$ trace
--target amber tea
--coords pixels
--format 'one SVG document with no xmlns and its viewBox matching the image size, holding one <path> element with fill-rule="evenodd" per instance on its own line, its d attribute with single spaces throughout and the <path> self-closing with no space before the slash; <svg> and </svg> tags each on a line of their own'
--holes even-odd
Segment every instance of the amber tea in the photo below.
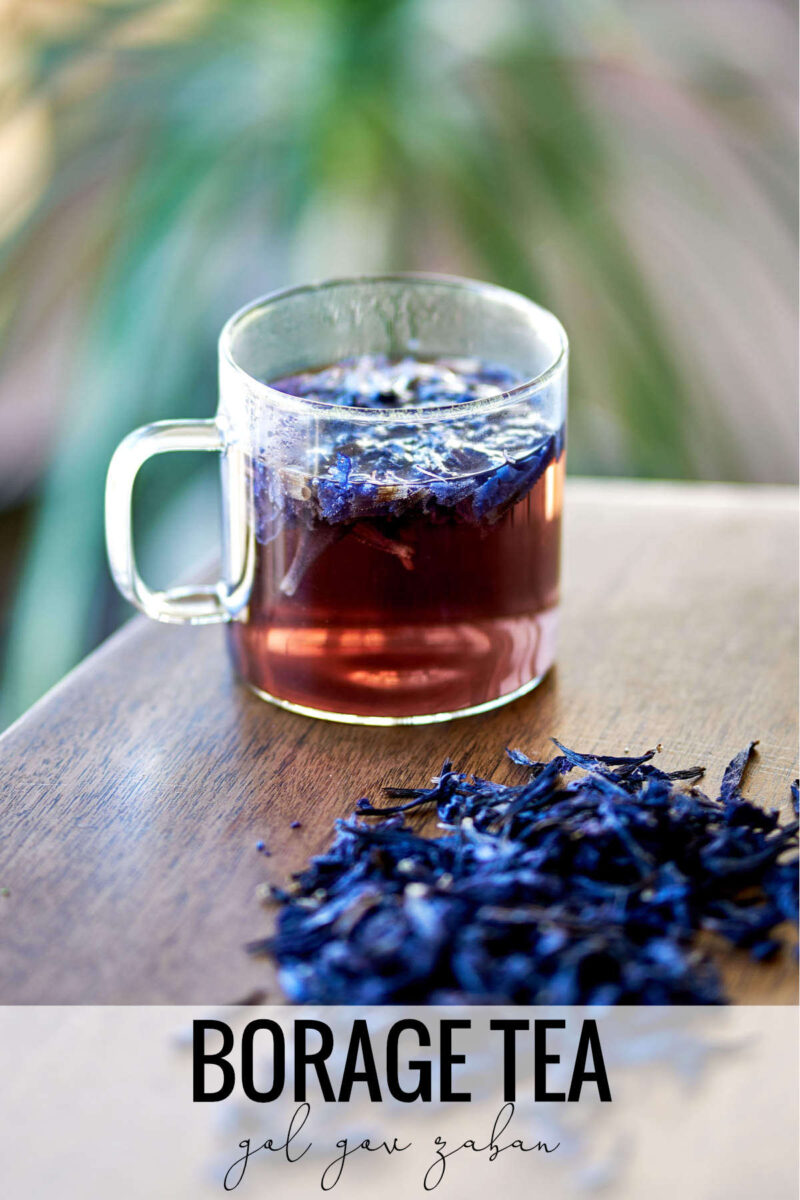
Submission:
<svg viewBox="0 0 800 1200">
<path fill-rule="evenodd" d="M 253 560 L 247 619 L 228 625 L 236 668 L 253 687 L 298 706 L 369 717 L 444 714 L 477 707 L 516 692 L 547 672 L 555 655 L 564 452 L 564 428 L 549 429 L 533 409 L 517 416 L 514 429 L 480 413 L 456 425 L 413 426 L 407 435 L 393 423 L 346 427 L 294 468 L 272 467 L 269 449 L 249 459 Z M 498 395 L 521 382 L 508 370 L 465 359 L 418 360 L 363 356 L 273 382 L 275 390 L 348 409 L 400 410 L 452 406 Z M 511 442 L 523 452 L 511 458 L 506 447 Z"/>
</svg>

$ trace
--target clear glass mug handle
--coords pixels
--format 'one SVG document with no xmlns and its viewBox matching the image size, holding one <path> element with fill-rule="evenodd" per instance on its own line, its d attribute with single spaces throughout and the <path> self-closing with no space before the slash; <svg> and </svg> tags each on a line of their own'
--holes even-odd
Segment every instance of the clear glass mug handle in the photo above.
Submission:
<svg viewBox="0 0 800 1200">
<path fill-rule="evenodd" d="M 215 419 L 203 420 L 173 420 L 157 422 L 137 429 L 122 441 L 112 456 L 107 475 L 105 499 L 105 524 L 108 559 L 115 583 L 123 595 L 150 618 L 169 623 L 205 624 L 229 620 L 230 614 L 225 603 L 226 587 L 220 582 L 211 586 L 173 588 L 166 591 L 156 591 L 149 588 L 138 573 L 134 552 L 132 526 L 132 493 L 137 474 L 144 462 L 154 455 L 174 451 L 222 451 L 225 445 L 223 430 Z"/>
</svg>

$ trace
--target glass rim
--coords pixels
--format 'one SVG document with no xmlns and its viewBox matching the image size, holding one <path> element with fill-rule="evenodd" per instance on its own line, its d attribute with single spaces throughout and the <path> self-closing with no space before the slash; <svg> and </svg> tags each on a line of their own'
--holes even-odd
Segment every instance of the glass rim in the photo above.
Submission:
<svg viewBox="0 0 800 1200">
<path fill-rule="evenodd" d="M 271 405 L 296 412 L 373 425 L 381 423 L 425 423 L 490 413 L 536 394 L 555 376 L 568 357 L 568 338 L 563 325 L 553 313 L 522 294 L 498 285 L 446 274 L 419 272 L 400 272 L 337 277 L 273 290 L 243 305 L 225 321 L 218 340 L 219 359 L 246 383 L 249 391 L 260 396 Z M 291 297 L 360 284 L 379 284 L 383 283 L 433 284 L 474 293 L 511 304 L 540 325 L 546 323 L 556 335 L 557 347 L 553 361 L 541 372 L 525 379 L 508 390 L 470 401 L 444 405 L 411 405 L 402 409 L 353 408 L 294 395 L 280 390 L 256 378 L 236 361 L 233 344 L 236 333 L 244 321 L 259 311 Z"/>
</svg>

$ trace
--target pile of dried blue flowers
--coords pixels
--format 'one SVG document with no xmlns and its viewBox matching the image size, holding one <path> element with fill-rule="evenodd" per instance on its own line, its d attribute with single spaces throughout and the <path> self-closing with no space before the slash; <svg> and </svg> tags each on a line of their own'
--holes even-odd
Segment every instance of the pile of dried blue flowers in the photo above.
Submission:
<svg viewBox="0 0 800 1200">
<path fill-rule="evenodd" d="M 720 1003 L 725 999 L 718 971 L 697 942 L 697 931 L 711 931 L 762 960 L 780 949 L 775 928 L 798 914 L 797 821 L 781 824 L 777 812 L 762 809 L 740 796 L 741 781 L 755 742 L 735 757 L 725 772 L 718 799 L 711 799 L 696 787 L 703 768 L 666 772 L 653 764 L 654 750 L 633 758 L 578 754 L 556 743 L 560 754 L 548 762 L 534 761 L 515 749 L 508 755 L 528 776 L 514 787 L 455 772 L 448 760 L 430 788 L 385 790 L 396 803 L 381 809 L 362 799 L 355 819 L 338 822 L 334 845 L 299 874 L 287 890 L 272 889 L 281 906 L 275 936 L 250 948 L 274 956 L 286 996 L 299 1003 L 513 1003 L 536 1004 L 617 1003 Z M 433 807 L 447 831 L 436 837 L 423 837 L 405 824 L 406 812 Z"/>
</svg>

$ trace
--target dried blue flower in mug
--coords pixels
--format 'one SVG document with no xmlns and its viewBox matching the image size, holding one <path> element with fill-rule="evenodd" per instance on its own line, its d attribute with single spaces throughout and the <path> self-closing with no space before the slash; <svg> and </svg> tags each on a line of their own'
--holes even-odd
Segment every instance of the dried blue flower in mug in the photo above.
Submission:
<svg viewBox="0 0 800 1200">
<path fill-rule="evenodd" d="M 479 409 L 460 419 L 456 439 L 449 421 L 428 420 L 423 429 L 382 420 L 359 425 L 357 438 L 351 421 L 327 418 L 324 435 L 311 441 L 301 462 L 277 467 L 269 446 L 251 462 L 256 540 L 266 545 L 284 523 L 302 530 L 293 559 L 280 586 L 284 595 L 293 595 L 314 561 L 341 537 L 353 535 L 396 557 L 410 570 L 414 563 L 403 532 L 419 520 L 486 526 L 495 525 L 512 506 L 529 494 L 548 467 L 562 456 L 565 436 L 563 427 L 554 430 L 536 404 L 521 406 L 499 422 Z M 366 355 L 275 381 L 272 385 L 283 392 L 334 407 L 392 411 L 423 405 L 428 409 L 445 408 L 497 396 L 521 383 L 521 377 L 509 369 L 474 359 L 438 358 L 434 363 L 406 357 L 393 361 L 382 355 Z"/>
<path fill-rule="evenodd" d="M 697 949 L 696 933 L 709 929 L 760 960 L 775 955 L 781 944 L 774 932 L 784 920 L 797 920 L 797 821 L 785 824 L 740 796 L 741 782 L 754 746 L 737 755 L 726 770 L 717 800 L 678 784 L 699 779 L 701 767 L 666 773 L 651 763 L 655 750 L 633 757 L 581 754 L 556 743 L 561 753 L 546 763 L 513 748 L 508 757 L 528 774 L 525 781 L 509 786 L 455 771 L 447 759 L 430 787 L 386 789 L 393 803 L 381 808 L 361 799 L 354 820 L 337 822 L 334 844 L 296 877 L 291 892 L 276 893 L 281 906 L 275 935 L 251 948 L 274 956 L 286 995 L 298 1003 L 717 1003 L 725 1000 L 720 977 L 711 960 Z M 427 838 L 405 824 L 406 812 L 432 808 L 447 831 Z"/>
</svg>

